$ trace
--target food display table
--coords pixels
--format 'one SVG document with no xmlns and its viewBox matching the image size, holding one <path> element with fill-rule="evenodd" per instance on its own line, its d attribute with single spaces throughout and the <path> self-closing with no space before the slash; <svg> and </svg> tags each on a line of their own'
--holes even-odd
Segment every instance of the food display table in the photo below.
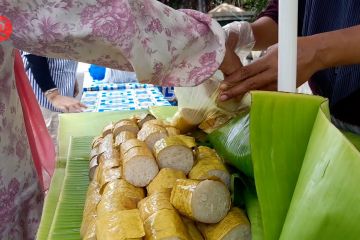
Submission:
<svg viewBox="0 0 360 240">
<path fill-rule="evenodd" d="M 253 92 L 250 115 L 240 115 L 208 136 L 215 149 L 228 163 L 234 166 L 234 176 L 250 181 L 233 181 L 232 187 L 235 195 L 243 199 L 251 223 L 253 239 L 288 239 L 297 240 L 307 239 L 311 240 L 326 239 L 357 239 L 360 233 L 356 219 L 360 219 L 360 210 L 357 206 L 360 196 L 358 189 L 360 165 L 360 145 L 359 137 L 348 133 L 343 133 L 334 127 L 329 120 L 329 111 L 326 99 L 314 96 L 268 92 Z M 90 146 L 91 139 L 102 131 L 103 127 L 112 121 L 127 118 L 144 111 L 121 111 L 115 112 L 68 114 L 60 115 L 59 160 L 46 201 L 42 219 L 38 234 L 38 239 L 81 239 L 79 234 L 86 189 Z M 166 118 L 173 115 L 176 107 L 158 107 L 150 110 L 158 118 Z"/>
</svg>

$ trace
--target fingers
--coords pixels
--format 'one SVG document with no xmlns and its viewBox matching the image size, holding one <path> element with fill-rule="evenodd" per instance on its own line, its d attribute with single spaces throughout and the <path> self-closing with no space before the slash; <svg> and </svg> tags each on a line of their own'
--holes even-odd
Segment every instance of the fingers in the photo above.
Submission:
<svg viewBox="0 0 360 240">
<path fill-rule="evenodd" d="M 87 106 L 79 102 L 76 102 L 76 103 L 69 106 L 68 107 L 68 112 L 75 113 L 83 112 L 84 108 L 87 108 Z"/>
<path fill-rule="evenodd" d="M 72 102 L 74 101 L 69 101 L 71 102 L 63 102 L 56 104 L 56 107 L 62 111 L 60 112 L 67 113 L 76 113 L 83 112 L 83 110 L 87 108 L 87 106 L 83 104 L 78 101 Z"/>
<path fill-rule="evenodd" d="M 221 101 L 225 101 L 234 97 L 243 95 L 249 91 L 253 90 L 270 89 L 274 87 L 274 83 L 276 87 L 276 75 L 273 74 L 272 71 L 268 70 L 269 71 L 264 71 L 243 81 L 237 83 L 237 84 L 226 90 L 221 92 L 219 97 Z"/>
<path fill-rule="evenodd" d="M 220 90 L 226 91 L 236 85 L 240 82 L 250 78 L 266 70 L 267 70 L 268 66 L 263 60 L 264 59 L 260 59 L 246 66 L 238 68 L 234 73 L 229 76 L 228 75 L 220 86 Z"/>
</svg>

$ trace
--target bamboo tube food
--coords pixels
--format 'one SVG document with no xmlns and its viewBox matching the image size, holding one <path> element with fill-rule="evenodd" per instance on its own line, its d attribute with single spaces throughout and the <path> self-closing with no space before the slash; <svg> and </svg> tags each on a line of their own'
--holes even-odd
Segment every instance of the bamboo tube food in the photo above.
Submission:
<svg viewBox="0 0 360 240">
<path fill-rule="evenodd" d="M 166 137 L 167 137 L 167 132 L 166 128 L 162 123 L 162 122 L 155 120 L 150 120 L 145 123 L 139 132 L 137 136 L 140 141 L 144 141 L 148 146 L 151 149 L 153 149 L 155 143 L 160 140 Z"/>
<path fill-rule="evenodd" d="M 110 168 L 104 169 L 98 173 L 98 177 L 100 188 L 100 193 L 104 192 L 103 191 L 103 190 L 108 183 L 121 178 L 122 174 L 122 168 L 120 167 L 116 167 L 114 168 Z"/>
<path fill-rule="evenodd" d="M 96 170 L 98 166 L 98 161 L 97 156 L 93 158 L 92 159 L 89 163 L 89 177 L 90 181 L 92 181 L 96 175 L 95 174 Z"/>
<path fill-rule="evenodd" d="M 211 180 L 203 180 L 203 181 L 187 179 L 178 179 L 175 184 L 172 191 L 170 200 L 173 206 L 183 215 L 191 219 L 204 223 L 216 223 L 222 220 L 226 215 L 230 208 L 231 202 L 230 197 L 230 193 L 226 186 L 222 182 Z"/>
<path fill-rule="evenodd" d="M 204 224 L 198 224 L 199 228 L 206 240 L 251 240 L 251 233 L 250 224 L 244 212 L 240 209 L 234 206 L 229 212 L 225 218 L 216 224 L 212 224 L 208 225 Z"/>
<path fill-rule="evenodd" d="M 123 171 L 123 175 L 124 179 L 135 186 L 139 187 L 143 187 L 147 186 L 150 182 L 157 174 L 159 170 L 156 162 L 154 157 L 149 149 L 145 143 L 140 141 L 136 139 L 132 139 L 127 141 L 121 145 L 121 152 Z"/>
<path fill-rule="evenodd" d="M 169 201 L 169 194 L 164 192 L 160 193 L 156 193 L 142 200 L 139 204 L 139 208 L 141 217 L 144 223 L 145 233 L 146 233 L 145 240 L 190 240 L 190 236 L 188 234 L 187 229 L 182 221 L 180 216 L 177 212 L 173 207 Z"/>
<path fill-rule="evenodd" d="M 155 120 L 156 118 L 151 114 L 146 114 L 145 116 L 141 116 L 138 122 L 138 125 L 141 129 L 145 123 L 151 120 Z"/>
<path fill-rule="evenodd" d="M 186 227 L 191 240 L 204 240 L 204 239 L 198 228 L 196 226 L 193 220 L 191 220 L 185 217 L 182 217 L 182 220 Z"/>
<path fill-rule="evenodd" d="M 94 229 L 97 214 L 96 211 L 96 207 L 99 202 L 101 198 L 99 191 L 99 186 L 97 182 L 96 181 L 92 181 L 89 185 L 86 197 L 85 206 L 84 204 L 83 218 L 80 230 L 80 233 L 81 237 L 85 238 L 90 239 L 95 236 L 95 227 Z"/>
<path fill-rule="evenodd" d="M 198 147 L 197 160 L 195 166 L 191 170 L 189 174 L 190 179 L 202 180 L 207 179 L 218 180 L 222 181 L 228 188 L 230 185 L 230 175 L 220 157 L 216 153 L 213 149 L 203 146 Z"/>
<path fill-rule="evenodd" d="M 143 220 L 143 221 L 147 220 L 150 216 L 161 210 L 165 209 L 172 210 L 176 211 L 170 202 L 170 193 L 166 192 L 158 192 L 141 200 L 138 204 L 138 208 L 140 212 L 140 215 Z"/>
<path fill-rule="evenodd" d="M 158 164 L 160 168 L 171 168 L 183 171 L 187 175 L 193 166 L 194 162 L 194 157 L 193 150 L 196 146 L 195 140 L 191 137 L 182 135 L 177 135 L 175 136 L 167 137 L 160 140 L 155 144 L 154 149 L 155 154 Z"/>
<path fill-rule="evenodd" d="M 126 210 L 136 209 L 139 201 L 145 197 L 144 191 L 142 188 L 138 188 L 134 186 L 122 179 L 117 179 L 108 183 L 105 187 L 102 193 L 101 200 L 97 207 L 97 211 L 98 217 L 108 213 L 112 213 L 117 211 Z"/>
<path fill-rule="evenodd" d="M 113 145 L 113 136 L 110 132 L 110 134 L 107 134 L 102 140 L 100 145 L 99 143 L 98 150 L 98 157 L 103 154 L 103 153 L 108 151 L 112 149 Z"/>
<path fill-rule="evenodd" d="M 95 138 L 93 139 L 91 144 L 92 148 L 94 148 L 98 147 L 100 143 L 101 143 L 103 139 L 102 136 L 95 136 L 97 137 L 93 137 Z"/>
<path fill-rule="evenodd" d="M 157 175 L 150 183 L 147 187 L 148 196 L 149 195 L 151 195 L 157 192 L 167 192 L 171 193 L 171 191 L 177 179 L 186 179 L 186 176 L 183 171 L 169 168 L 162 168 Z"/>
<path fill-rule="evenodd" d="M 115 138 L 115 141 L 114 146 L 119 148 L 121 145 L 122 144 L 127 141 L 131 139 L 136 139 L 136 134 L 130 131 L 123 131 L 119 133 L 118 133 Z"/>
<path fill-rule="evenodd" d="M 134 120 L 128 119 L 123 119 L 125 120 L 121 120 L 114 124 L 113 130 L 113 134 L 115 137 L 120 133 L 124 131 L 128 131 L 134 133 L 132 134 L 137 134 L 139 130 L 139 128 L 137 124 Z"/>
<path fill-rule="evenodd" d="M 109 123 L 111 124 L 106 125 L 103 130 L 102 135 L 102 137 L 104 137 L 108 135 L 109 134 L 111 134 L 114 126 L 113 127 L 113 123 Z"/>
<path fill-rule="evenodd" d="M 145 235 L 143 224 L 140 217 L 139 211 L 137 208 L 132 210 L 128 210 L 118 211 L 101 216 L 98 220 L 96 224 L 96 236 L 102 236 L 97 239 L 106 240 L 129 240 L 142 239 Z"/>
</svg>

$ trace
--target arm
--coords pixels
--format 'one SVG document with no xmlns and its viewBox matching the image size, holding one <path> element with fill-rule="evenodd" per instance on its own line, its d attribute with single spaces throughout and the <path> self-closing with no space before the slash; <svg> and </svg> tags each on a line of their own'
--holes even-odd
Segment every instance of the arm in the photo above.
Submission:
<svg viewBox="0 0 360 240">
<path fill-rule="evenodd" d="M 311 45 L 315 46 L 316 58 L 317 66 L 317 70 L 319 70 L 337 66 L 347 65 L 354 64 L 360 64 L 360 25 L 352 27 L 335 31 L 324 33 L 319 34 L 303 38 L 311 43 Z"/>
<path fill-rule="evenodd" d="M 360 63 L 360 25 L 331 32 L 322 33 L 310 36 L 298 38 L 297 71 L 297 87 L 310 79 L 313 74 L 320 70 L 332 67 Z M 254 62 L 244 67 L 239 69 L 233 74 L 225 79 L 224 83 L 221 87 L 222 91 L 220 99 L 225 100 L 236 96 L 240 96 L 251 90 L 276 90 L 277 86 L 278 61 L 278 50 L 277 45 L 274 45 L 265 56 Z"/>
<path fill-rule="evenodd" d="M 62 96 L 58 90 L 53 91 L 49 94 L 45 93 L 49 90 L 56 88 L 56 86 L 53 80 L 50 72 L 48 63 L 47 58 L 31 54 L 27 54 L 24 56 L 28 59 L 29 67 L 33 75 L 35 81 L 39 86 L 42 91 L 45 95 L 45 96 L 52 105 L 63 112 L 81 112 L 86 106 L 84 105 L 74 98 L 69 97 L 65 96 Z"/>
<path fill-rule="evenodd" d="M 15 47 L 39 55 L 58 58 L 69 58 L 79 61 L 93 63 L 116 69 L 135 71 L 140 82 L 151 83 L 162 85 L 192 86 L 199 84 L 210 77 L 218 68 L 223 59 L 225 52 L 225 35 L 219 24 L 206 15 L 195 11 L 177 11 L 166 6 L 155 0 L 120 0 L 116 1 L 106 0 L 84 0 L 64 1 L 60 4 L 54 5 L 38 5 L 32 2 L 6 0 L 6 4 L 0 7 L 0 15 L 8 16 L 14 24 L 14 29 L 10 44 Z"/>
<path fill-rule="evenodd" d="M 278 25 L 272 18 L 265 16 L 258 19 L 254 22 L 251 25 L 253 33 L 255 39 L 255 43 L 254 50 L 265 50 L 272 45 L 278 42 Z"/>
<path fill-rule="evenodd" d="M 28 61 L 28 66 L 31 71 L 33 75 L 34 79 L 39 86 L 43 93 L 51 89 L 56 88 L 56 86 L 51 76 L 49 69 L 47 58 L 31 54 L 28 54 L 24 55 Z"/>
</svg>

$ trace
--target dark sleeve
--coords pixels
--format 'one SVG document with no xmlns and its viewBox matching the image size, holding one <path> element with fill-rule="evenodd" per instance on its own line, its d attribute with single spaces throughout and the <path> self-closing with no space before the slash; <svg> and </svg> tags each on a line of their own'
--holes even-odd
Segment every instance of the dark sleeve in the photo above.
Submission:
<svg viewBox="0 0 360 240">
<path fill-rule="evenodd" d="M 24 56 L 27 58 L 28 62 L 28 66 L 25 67 L 30 69 L 33 75 L 34 79 L 39 86 L 42 91 L 43 92 L 47 92 L 46 91 L 56 87 L 55 83 L 54 82 L 50 73 L 48 62 L 46 57 L 37 56 L 32 54 L 28 54 Z"/>
<path fill-rule="evenodd" d="M 266 16 L 272 19 L 277 23 L 278 23 L 278 0 L 272 0 L 264 11 L 259 14 L 258 18 Z"/>
<path fill-rule="evenodd" d="M 279 19 L 278 11 L 279 9 L 278 0 L 271 0 L 271 1 L 267 7 L 258 17 L 258 18 L 266 16 L 270 18 L 277 23 L 278 23 L 278 17 Z M 302 34 L 302 30 L 304 18 L 305 10 L 306 0 L 299 0 L 298 3 L 298 36 L 301 36 Z"/>
</svg>

